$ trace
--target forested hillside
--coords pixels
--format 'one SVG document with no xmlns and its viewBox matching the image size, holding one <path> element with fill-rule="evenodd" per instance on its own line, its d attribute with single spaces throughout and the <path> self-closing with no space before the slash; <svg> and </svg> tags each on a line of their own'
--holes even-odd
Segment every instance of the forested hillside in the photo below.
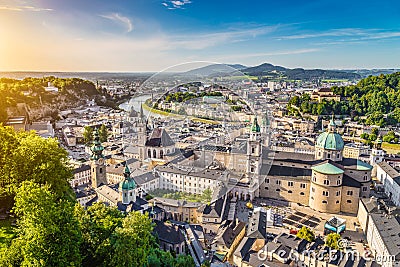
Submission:
<svg viewBox="0 0 400 267">
<path fill-rule="evenodd" d="M 7 117 L 14 114 L 8 114 L 6 110 L 11 110 L 16 107 L 16 103 L 25 103 L 29 109 L 35 109 L 47 107 L 51 110 L 55 107 L 61 108 L 64 106 L 98 94 L 95 86 L 92 82 L 76 78 L 57 78 L 53 76 L 48 77 L 38 78 L 27 78 L 20 80 L 5 78 L 0 78 L 0 122 L 4 121 Z M 45 89 L 49 82 L 55 87 L 59 89 L 59 93 L 46 92 Z M 43 114 L 47 116 L 51 114 Z"/>
<path fill-rule="evenodd" d="M 305 94 L 291 98 L 287 107 L 290 114 L 298 116 L 299 112 L 315 115 L 324 115 L 335 114 L 348 115 L 357 120 L 361 116 L 367 115 L 365 123 L 370 125 L 375 124 L 380 126 L 396 124 L 400 122 L 400 72 L 391 74 L 375 76 L 370 76 L 362 80 L 355 85 L 340 87 L 332 87 L 334 93 L 340 95 L 342 99 L 340 102 L 334 101 L 323 101 L 319 103 L 312 101 L 309 94 Z"/>
</svg>

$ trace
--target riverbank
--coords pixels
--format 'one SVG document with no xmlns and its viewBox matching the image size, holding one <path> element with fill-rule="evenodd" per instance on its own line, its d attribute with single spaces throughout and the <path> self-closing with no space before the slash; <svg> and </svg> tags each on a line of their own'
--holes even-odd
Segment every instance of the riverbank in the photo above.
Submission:
<svg viewBox="0 0 400 267">
<path fill-rule="evenodd" d="M 191 120 L 191 121 L 203 123 L 208 124 L 215 124 L 213 125 L 220 124 L 220 122 L 218 121 L 212 120 L 199 118 L 192 116 L 186 116 L 168 112 L 157 109 L 152 108 L 150 107 L 145 103 L 142 104 L 143 109 L 147 110 L 148 112 L 164 116 L 168 116 L 175 117 L 179 119 L 183 119 L 187 118 Z"/>
</svg>

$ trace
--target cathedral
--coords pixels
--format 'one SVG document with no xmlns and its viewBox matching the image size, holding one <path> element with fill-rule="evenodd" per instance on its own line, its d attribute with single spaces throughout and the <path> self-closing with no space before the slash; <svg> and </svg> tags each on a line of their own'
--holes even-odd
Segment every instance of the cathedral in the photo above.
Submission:
<svg viewBox="0 0 400 267">
<path fill-rule="evenodd" d="M 372 165 L 357 159 L 347 158 L 343 157 L 344 142 L 341 136 L 337 131 L 334 119 L 332 117 L 327 131 L 320 134 L 317 139 L 315 145 L 315 154 L 311 155 L 287 152 L 276 151 L 274 157 L 271 167 L 267 173 L 261 173 L 264 178 L 260 181 L 259 192 L 259 196 L 286 200 L 290 202 L 298 203 L 307 206 L 319 212 L 332 213 L 346 212 L 347 213 L 356 213 L 358 209 L 358 201 L 360 197 L 369 197 L 370 191 Z"/>
<path fill-rule="evenodd" d="M 161 128 L 154 128 L 151 135 L 148 138 L 148 131 L 147 122 L 144 117 L 143 110 L 141 106 L 139 117 L 139 120 L 137 121 L 136 126 L 138 137 L 138 142 L 137 142 L 139 158 L 141 160 L 151 159 L 156 160 L 161 160 L 165 159 L 165 156 L 175 153 L 175 144 L 165 129 Z"/>
</svg>

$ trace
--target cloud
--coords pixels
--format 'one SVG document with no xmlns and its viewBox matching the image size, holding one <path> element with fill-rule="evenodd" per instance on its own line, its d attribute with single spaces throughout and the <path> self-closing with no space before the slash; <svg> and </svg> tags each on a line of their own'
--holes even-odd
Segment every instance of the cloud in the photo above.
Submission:
<svg viewBox="0 0 400 267">
<path fill-rule="evenodd" d="M 380 40 L 392 38 L 400 37 L 400 32 L 396 31 L 392 31 L 381 29 L 372 29 L 350 28 L 343 28 L 341 29 L 333 29 L 321 32 L 292 35 L 277 37 L 277 40 L 292 40 L 303 39 L 330 38 L 332 39 L 325 42 L 320 42 L 315 44 L 331 44 L 352 43 L 356 43 L 364 41 L 373 40 Z M 341 39 L 335 39 L 339 37 Z"/>
<path fill-rule="evenodd" d="M 184 9 L 184 6 L 192 3 L 190 0 L 171 0 L 167 1 L 161 2 L 163 3 L 161 4 L 171 10 L 178 9 Z"/>
<path fill-rule="evenodd" d="M 111 13 L 109 14 L 104 14 L 99 16 L 110 20 L 111 20 L 121 25 L 126 28 L 126 33 L 128 33 L 132 31 L 134 27 L 131 21 L 128 17 L 123 16 L 117 13 Z"/>
<path fill-rule="evenodd" d="M 217 32 L 191 35 L 177 36 L 170 36 L 171 40 L 169 44 L 166 48 L 170 50 L 175 48 L 179 49 L 198 50 L 204 49 L 209 47 L 216 46 L 222 44 L 239 42 L 244 41 L 251 39 L 274 32 L 279 26 L 261 26 L 247 29 L 233 29 L 226 31 Z"/>
<path fill-rule="evenodd" d="M 38 12 L 45 11 L 53 11 L 53 9 L 47 8 L 43 8 L 31 6 L 0 6 L 0 10 L 9 11 L 15 11 L 19 12 L 26 11 Z"/>
<path fill-rule="evenodd" d="M 294 55 L 299 54 L 312 53 L 320 51 L 320 49 L 308 48 L 306 49 L 285 50 L 280 50 L 271 52 L 261 53 L 252 53 L 238 54 L 225 56 L 218 58 L 220 61 L 229 60 L 236 60 L 244 58 L 245 59 L 255 57 L 279 56 L 286 55 Z"/>
</svg>

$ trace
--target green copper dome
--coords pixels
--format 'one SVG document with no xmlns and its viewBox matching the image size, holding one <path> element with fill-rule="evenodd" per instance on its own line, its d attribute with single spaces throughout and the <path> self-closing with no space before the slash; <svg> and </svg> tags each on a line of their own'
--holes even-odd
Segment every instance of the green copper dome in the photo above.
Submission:
<svg viewBox="0 0 400 267">
<path fill-rule="evenodd" d="M 320 134 L 318 138 L 317 137 L 316 147 L 317 147 L 329 150 L 343 150 L 344 146 L 344 142 L 340 134 L 332 132 L 325 132 L 321 134 Z"/>
<path fill-rule="evenodd" d="M 324 132 L 318 136 L 316 144 L 316 147 L 325 149 L 330 150 L 343 150 L 344 146 L 344 142 L 341 136 L 341 135 L 336 132 L 336 125 L 334 121 L 334 117 L 333 115 L 329 125 L 329 130 L 326 132 Z"/>
<path fill-rule="evenodd" d="M 126 191 L 132 190 L 136 188 L 136 184 L 134 180 L 131 178 L 127 179 L 123 180 L 125 181 L 120 182 L 119 188 L 121 189 L 119 190 L 128 190 Z"/>
<path fill-rule="evenodd" d="M 260 127 L 257 120 L 257 117 L 254 117 L 254 120 L 252 125 L 251 126 L 251 131 L 254 132 L 260 132 Z"/>
<path fill-rule="evenodd" d="M 313 170 L 319 173 L 330 175 L 339 174 L 343 174 L 344 172 L 343 170 L 337 167 L 332 164 L 328 163 L 324 163 L 324 164 L 317 165 L 312 167 L 312 171 Z"/>
<path fill-rule="evenodd" d="M 130 175 L 131 174 L 128 166 L 126 164 L 124 172 L 124 177 L 125 177 L 124 181 L 120 182 L 119 187 L 120 190 L 132 190 L 136 188 L 136 184 L 134 180 L 134 179 L 131 178 Z"/>
</svg>

